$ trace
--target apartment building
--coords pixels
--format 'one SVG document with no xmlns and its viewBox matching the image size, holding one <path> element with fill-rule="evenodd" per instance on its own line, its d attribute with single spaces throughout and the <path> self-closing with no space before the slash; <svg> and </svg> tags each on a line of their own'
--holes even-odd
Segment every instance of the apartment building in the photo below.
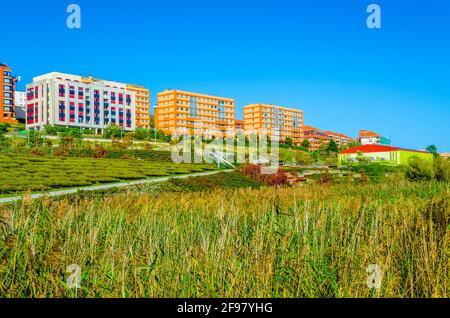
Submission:
<svg viewBox="0 0 450 318">
<path fill-rule="evenodd" d="M 127 86 L 127 90 L 134 92 L 136 97 L 136 128 L 145 128 L 150 129 L 151 127 L 150 98 L 150 91 L 144 87 L 139 85 L 129 84 Z"/>
<path fill-rule="evenodd" d="M 235 120 L 235 126 L 236 130 L 244 130 L 244 121 L 242 120 Z"/>
<path fill-rule="evenodd" d="M 140 85 L 132 84 L 122 84 L 122 86 L 125 85 L 127 90 L 135 93 L 135 102 L 136 110 L 135 125 L 137 129 L 137 127 L 150 129 L 151 125 L 150 100 L 150 91 L 146 88 Z M 91 76 L 88 77 L 83 77 L 82 80 L 85 83 L 92 83 L 98 81 L 102 81 Z"/>
<path fill-rule="evenodd" d="M 223 136 L 229 133 L 234 133 L 235 127 L 235 101 L 231 98 L 220 97 L 179 90 L 167 90 L 157 95 L 157 105 L 155 108 L 155 127 L 167 134 L 172 134 L 178 128 L 185 128 L 195 134 L 201 134 L 207 131 L 212 135 Z"/>
<path fill-rule="evenodd" d="M 75 75 L 54 72 L 33 78 L 33 83 L 27 85 L 26 120 L 27 129 L 41 129 L 46 125 L 54 125 L 79 128 L 94 129 L 98 132 L 110 125 L 114 124 L 129 132 L 135 130 L 136 107 L 135 92 L 128 90 L 126 84 L 83 77 Z"/>
<path fill-rule="evenodd" d="M 12 70 L 8 66 L 7 64 L 0 63 L 0 123 L 6 123 L 13 124 L 18 123 L 14 116 L 14 105 L 15 83 L 15 79 L 12 74 Z"/>
<path fill-rule="evenodd" d="M 280 137 L 280 141 L 285 141 L 287 137 L 292 138 L 295 144 L 300 144 L 303 139 L 303 111 L 295 109 L 265 104 L 251 104 L 244 107 L 244 125 L 246 132 L 254 131 L 258 132 L 264 129 L 266 129 L 269 135 L 273 136 L 277 129 Z"/>
<path fill-rule="evenodd" d="M 335 141 L 338 146 L 342 146 L 347 144 L 350 142 L 354 141 L 354 139 L 344 134 L 330 131 L 325 131 L 323 132 L 331 138 L 331 139 Z"/>
<path fill-rule="evenodd" d="M 354 139 L 344 134 L 334 132 L 330 131 L 324 131 L 314 127 L 310 126 L 304 126 L 304 133 L 305 137 L 310 143 L 310 149 L 315 150 L 319 149 L 322 144 L 326 144 L 333 140 L 335 141 L 338 146 L 342 146 L 350 142 L 355 140 Z"/>
<path fill-rule="evenodd" d="M 332 138 L 328 134 L 321 130 L 311 126 L 304 126 L 304 139 L 308 140 L 310 144 L 310 148 L 311 150 L 315 150 L 319 149 L 322 144 L 327 144 Z"/>
</svg>

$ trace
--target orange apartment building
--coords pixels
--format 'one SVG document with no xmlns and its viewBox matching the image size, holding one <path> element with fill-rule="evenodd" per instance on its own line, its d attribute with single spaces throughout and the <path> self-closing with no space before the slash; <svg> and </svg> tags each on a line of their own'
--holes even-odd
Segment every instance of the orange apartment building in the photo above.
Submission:
<svg viewBox="0 0 450 318">
<path fill-rule="evenodd" d="M 5 123 L 14 124 L 18 123 L 14 116 L 14 104 L 15 80 L 12 74 L 12 70 L 5 64 L 0 63 L 0 123 Z"/>
<path fill-rule="evenodd" d="M 150 91 L 144 87 L 139 85 L 127 84 L 127 90 L 134 92 L 136 96 L 135 102 L 136 106 L 136 128 L 144 128 L 151 129 L 150 99 Z"/>
<path fill-rule="evenodd" d="M 236 130 L 241 129 L 239 130 L 244 130 L 244 121 L 242 120 L 236 120 L 235 122 Z"/>
<path fill-rule="evenodd" d="M 254 131 L 258 132 L 265 128 L 268 134 L 272 136 L 277 129 L 278 129 L 281 142 L 285 141 L 287 137 L 292 138 L 295 144 L 300 144 L 303 139 L 303 111 L 295 109 L 267 104 L 251 104 L 244 107 L 244 124 L 246 132 Z"/>
<path fill-rule="evenodd" d="M 157 105 L 155 108 L 155 127 L 167 134 L 172 134 L 178 128 L 185 128 L 196 134 L 200 134 L 207 130 L 211 132 L 211 135 L 223 136 L 227 133 L 234 133 L 235 127 L 235 103 L 234 99 L 207 95 L 203 94 L 178 90 L 167 90 L 157 95 Z"/>
<path fill-rule="evenodd" d="M 135 93 L 135 106 L 136 110 L 135 124 L 136 128 L 145 128 L 150 129 L 151 127 L 150 98 L 150 91 L 146 88 L 142 86 L 133 84 L 123 84 L 128 91 Z M 91 76 L 87 77 L 82 77 L 82 83 L 89 84 L 93 83 L 97 81 L 102 81 Z"/>
<path fill-rule="evenodd" d="M 336 143 L 339 147 L 340 146 L 347 144 L 352 141 L 354 141 L 354 139 L 344 134 L 329 131 L 325 131 L 325 135 L 326 134 L 332 138 Z"/>
<path fill-rule="evenodd" d="M 319 149 L 322 144 L 326 144 L 330 142 L 330 140 L 334 140 L 338 146 L 342 146 L 354 140 L 352 138 L 343 134 L 329 131 L 323 131 L 317 128 L 310 126 L 304 126 L 304 134 L 305 138 L 310 142 L 310 149 L 315 150 Z"/>
</svg>

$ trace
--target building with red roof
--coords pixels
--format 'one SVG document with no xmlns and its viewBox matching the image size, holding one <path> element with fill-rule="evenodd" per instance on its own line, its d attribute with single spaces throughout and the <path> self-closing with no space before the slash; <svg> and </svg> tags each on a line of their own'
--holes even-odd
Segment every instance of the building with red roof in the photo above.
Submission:
<svg viewBox="0 0 450 318">
<path fill-rule="evenodd" d="M 364 130 L 360 130 L 358 137 L 358 141 L 363 145 L 372 144 L 381 144 L 388 145 L 390 144 L 390 140 L 382 136 L 375 132 Z"/>
<path fill-rule="evenodd" d="M 397 147 L 387 145 L 373 144 L 360 145 L 361 146 L 345 150 L 339 153 L 338 158 L 340 164 L 351 163 L 357 162 L 361 159 L 365 159 L 371 162 L 377 162 L 397 165 L 406 164 L 410 157 L 416 156 L 426 160 L 433 161 L 433 154 L 425 151 L 413 150 Z"/>
<path fill-rule="evenodd" d="M 330 140 L 334 140 L 338 146 L 342 146 L 354 140 L 353 139 L 343 134 L 329 131 L 323 131 L 317 128 L 310 126 L 304 126 L 303 131 L 304 129 L 304 138 L 309 140 L 311 146 L 310 149 L 315 150 L 319 149 L 320 145 L 325 144 L 329 144 Z"/>
</svg>

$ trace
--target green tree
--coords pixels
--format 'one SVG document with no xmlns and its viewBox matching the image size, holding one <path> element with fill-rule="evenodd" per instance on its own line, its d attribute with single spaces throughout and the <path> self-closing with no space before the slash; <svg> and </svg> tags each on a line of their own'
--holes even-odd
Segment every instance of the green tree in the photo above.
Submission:
<svg viewBox="0 0 450 318">
<path fill-rule="evenodd" d="M 311 148 L 311 144 L 309 140 L 308 139 L 304 139 L 302 142 L 302 147 L 309 149 Z"/>
<path fill-rule="evenodd" d="M 285 144 L 291 147 L 294 145 L 294 140 L 290 137 L 286 137 L 285 142 Z"/>
<path fill-rule="evenodd" d="M 437 151 L 437 147 L 434 145 L 430 145 L 425 149 L 429 152 L 432 153 L 435 157 L 439 155 Z"/>
<path fill-rule="evenodd" d="M 337 144 L 334 140 L 330 140 L 327 146 L 326 151 L 329 153 L 334 152 L 332 153 L 337 153 L 339 152 L 339 148 Z"/>
</svg>

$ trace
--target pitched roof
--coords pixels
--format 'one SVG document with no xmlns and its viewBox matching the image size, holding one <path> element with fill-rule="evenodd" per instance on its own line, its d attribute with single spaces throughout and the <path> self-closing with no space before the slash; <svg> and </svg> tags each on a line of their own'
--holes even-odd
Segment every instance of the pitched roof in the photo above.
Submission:
<svg viewBox="0 0 450 318">
<path fill-rule="evenodd" d="M 340 154 L 354 154 L 358 152 L 365 153 L 387 152 L 397 151 L 402 150 L 406 151 L 424 153 L 429 153 L 425 151 L 407 149 L 403 148 L 384 145 L 363 145 L 361 146 L 345 150 L 340 152 Z"/>
<path fill-rule="evenodd" d="M 381 137 L 380 135 L 374 132 L 369 131 L 365 130 L 360 130 L 359 135 L 358 139 L 359 138 L 370 137 Z"/>
<path fill-rule="evenodd" d="M 313 131 L 318 131 L 320 132 L 321 130 L 316 128 L 312 126 L 303 126 L 303 130 L 306 131 L 308 130 Z"/>
<path fill-rule="evenodd" d="M 329 131 L 325 131 L 326 134 L 333 136 L 335 136 L 347 139 L 354 139 L 344 134 L 340 133 L 333 132 Z"/>
</svg>

